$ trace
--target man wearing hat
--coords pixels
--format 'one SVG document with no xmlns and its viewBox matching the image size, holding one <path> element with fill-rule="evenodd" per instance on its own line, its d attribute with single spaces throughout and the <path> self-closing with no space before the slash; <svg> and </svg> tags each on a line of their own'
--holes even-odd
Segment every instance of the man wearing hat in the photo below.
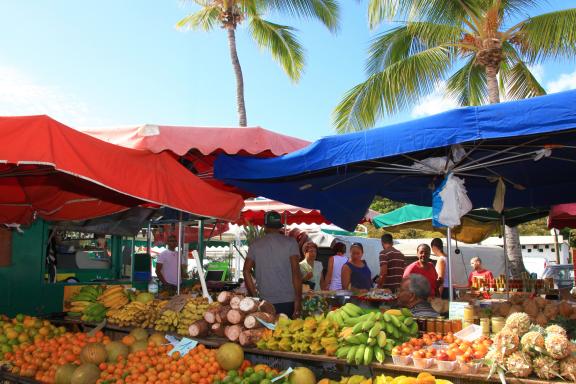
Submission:
<svg viewBox="0 0 576 384">
<path fill-rule="evenodd" d="M 299 246 L 295 239 L 283 235 L 278 230 L 283 227 L 279 212 L 271 211 L 266 213 L 264 219 L 265 235 L 251 244 L 244 265 L 243 274 L 248 292 L 251 296 L 257 296 L 271 303 L 275 306 L 277 313 L 282 313 L 295 318 L 300 317 L 302 293 L 302 284 L 299 263 L 300 255 Z M 253 269 L 256 282 L 256 286 L 252 277 Z"/>
</svg>

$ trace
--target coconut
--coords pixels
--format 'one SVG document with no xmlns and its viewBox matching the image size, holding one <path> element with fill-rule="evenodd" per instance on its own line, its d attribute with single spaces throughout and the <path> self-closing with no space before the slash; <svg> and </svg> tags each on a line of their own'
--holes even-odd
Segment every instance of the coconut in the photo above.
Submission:
<svg viewBox="0 0 576 384">
<path fill-rule="evenodd" d="M 542 312 L 540 313 L 539 313 L 535 320 L 535 324 L 536 323 L 541 326 L 546 326 L 547 322 L 548 324 L 548 319 Z"/>
<path fill-rule="evenodd" d="M 130 335 L 134 337 L 137 341 L 146 341 L 148 338 L 148 333 L 145 329 L 141 328 L 134 328 L 130 333 Z"/>
<path fill-rule="evenodd" d="M 316 384 L 316 378 L 313 372 L 309 369 L 305 367 L 297 367 L 289 376 L 288 380 L 289 384 Z"/>
<path fill-rule="evenodd" d="M 244 353 L 242 348 L 238 345 L 234 343 L 225 343 L 218 348 L 216 356 L 216 359 L 219 365 L 225 370 L 235 370 L 239 368 L 242 364 L 244 360 Z"/>
<path fill-rule="evenodd" d="M 509 372 L 516 377 L 528 377 L 532 372 L 532 368 L 531 361 L 530 357 L 526 354 L 522 352 L 515 352 L 506 359 L 506 367 Z"/>
<path fill-rule="evenodd" d="M 555 319 L 558 315 L 558 311 L 559 309 L 557 304 L 554 304 L 550 303 L 552 304 L 547 304 L 544 309 L 544 315 L 549 319 Z"/>
</svg>

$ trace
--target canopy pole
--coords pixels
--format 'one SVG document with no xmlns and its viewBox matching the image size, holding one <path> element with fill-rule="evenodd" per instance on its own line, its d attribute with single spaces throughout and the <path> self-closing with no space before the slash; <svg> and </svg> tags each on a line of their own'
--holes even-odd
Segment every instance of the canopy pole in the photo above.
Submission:
<svg viewBox="0 0 576 384">
<path fill-rule="evenodd" d="M 449 289 L 449 300 L 451 303 L 454 299 L 453 278 L 452 248 L 451 241 L 452 233 L 452 229 L 451 227 L 447 227 L 447 261 L 449 268 L 449 275 L 448 273 L 449 283 L 448 285 Z"/>
<path fill-rule="evenodd" d="M 151 237 L 151 221 L 148 221 L 146 236 L 146 242 L 147 250 L 147 254 L 151 257 L 152 240 Z"/>
<path fill-rule="evenodd" d="M 177 277 L 177 295 L 180 295 L 181 277 L 181 266 L 183 247 L 184 240 L 183 237 L 183 229 L 182 214 L 181 212 L 179 216 L 178 229 L 178 250 L 177 257 L 178 267 L 177 272 L 178 270 Z"/>
<path fill-rule="evenodd" d="M 210 295 L 209 295 L 206 282 L 203 268 L 204 250 L 204 220 L 200 219 L 198 224 L 199 228 L 198 241 L 198 257 L 196 260 L 196 264 L 199 278 L 203 292 L 203 296 L 207 299 L 209 303 L 212 303 L 213 301 Z"/>
<path fill-rule="evenodd" d="M 558 237 L 558 230 L 555 228 L 553 229 L 554 233 L 555 250 L 556 260 L 556 264 L 559 265 L 560 263 L 560 253 Z"/>
<path fill-rule="evenodd" d="M 509 284 L 509 262 L 507 249 L 506 230 L 506 220 L 504 215 L 501 216 L 502 227 L 501 231 L 502 233 L 505 262 L 506 288 L 505 286 L 507 298 L 509 299 L 510 295 Z"/>
</svg>

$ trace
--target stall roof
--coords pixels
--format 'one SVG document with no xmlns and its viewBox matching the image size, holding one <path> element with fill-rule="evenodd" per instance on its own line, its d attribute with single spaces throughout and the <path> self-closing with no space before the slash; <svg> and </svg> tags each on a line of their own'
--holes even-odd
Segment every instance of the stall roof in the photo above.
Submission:
<svg viewBox="0 0 576 384">
<path fill-rule="evenodd" d="M 82 131 L 100 139 L 118 145 L 130 148 L 150 151 L 157 153 L 164 151 L 170 151 L 181 157 L 181 161 L 196 175 L 212 185 L 220 189 L 241 194 L 245 197 L 254 197 L 250 193 L 223 183 L 213 178 L 213 163 L 217 154 L 240 155 L 246 155 L 266 158 L 279 156 L 296 151 L 310 144 L 308 141 L 274 132 L 260 127 L 209 127 L 175 126 L 146 124 L 138 126 L 96 128 L 83 128 Z"/>
<path fill-rule="evenodd" d="M 273 211 L 279 212 L 285 224 L 320 224 L 324 223 L 328 224 L 331 222 L 325 218 L 319 210 L 305 208 L 299 207 L 268 199 L 262 198 L 246 200 L 240 218 L 236 224 L 243 225 L 250 223 L 254 225 L 262 226 L 264 222 L 264 217 L 266 212 Z M 378 212 L 369 209 L 360 222 L 371 222 L 373 218 L 379 216 Z"/>
<path fill-rule="evenodd" d="M 189 172 L 169 153 L 156 154 L 119 147 L 99 140 L 70 128 L 46 116 L 26 116 L 22 117 L 0 117 L 0 135 L 3 145 L 0 152 L 0 223 L 29 223 L 37 216 L 50 220 L 82 220 L 113 214 L 135 206 L 149 203 L 158 206 L 165 206 L 204 217 L 214 217 L 232 221 L 236 219 L 244 203 L 239 196 L 213 188 Z"/>
<path fill-rule="evenodd" d="M 551 207 L 548 222 L 548 228 L 550 229 L 555 228 L 559 229 L 570 228 L 576 228 L 576 203 L 571 203 L 567 204 L 562 204 L 556 205 Z"/>
<path fill-rule="evenodd" d="M 475 207 L 492 207 L 498 179 L 506 184 L 505 207 L 536 207 L 569 202 L 573 199 L 569 192 L 576 188 L 576 91 L 570 91 L 535 98 L 486 106 L 461 108 L 425 118 L 362 132 L 325 137 L 299 151 L 273 159 L 254 159 L 220 155 L 215 163 L 215 176 L 220 180 L 256 194 L 288 203 L 320 209 L 330 221 L 348 230 L 354 227 L 376 195 L 413 204 L 431 205 L 433 192 L 450 172 L 465 179 L 468 194 Z M 430 168 L 427 163 L 436 159 L 443 164 L 442 170 Z M 463 152 L 464 156 L 454 162 L 455 151 Z"/>
</svg>

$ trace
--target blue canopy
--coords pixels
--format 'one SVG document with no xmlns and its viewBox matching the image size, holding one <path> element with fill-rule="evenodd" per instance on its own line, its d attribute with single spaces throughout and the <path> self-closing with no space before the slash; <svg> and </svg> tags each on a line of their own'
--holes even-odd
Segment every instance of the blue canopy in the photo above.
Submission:
<svg viewBox="0 0 576 384">
<path fill-rule="evenodd" d="M 449 172 L 465 179 L 469 196 L 475 207 L 492 207 L 497 181 L 502 179 L 506 183 L 505 207 L 540 207 L 573 201 L 576 182 L 576 90 L 524 100 L 479 107 L 461 108 L 421 119 L 362 132 L 325 137 L 298 151 L 278 158 L 264 159 L 222 155 L 215 161 L 215 177 L 256 194 L 303 207 L 320 209 L 327 218 L 337 225 L 349 230 L 353 229 L 376 195 L 418 205 L 431 205 L 433 191 Z M 444 165 L 442 170 L 432 170 L 428 164 L 431 158 Z"/>
</svg>

